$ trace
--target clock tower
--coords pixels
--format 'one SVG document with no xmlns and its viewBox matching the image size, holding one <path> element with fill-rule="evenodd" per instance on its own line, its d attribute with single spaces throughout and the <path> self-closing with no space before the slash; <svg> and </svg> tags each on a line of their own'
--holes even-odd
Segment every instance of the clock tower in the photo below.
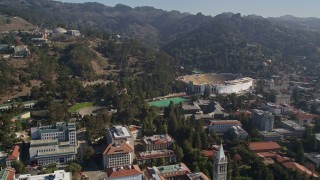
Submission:
<svg viewBox="0 0 320 180">
<path fill-rule="evenodd" d="M 222 144 L 221 144 L 215 158 L 214 157 L 213 174 L 213 180 L 227 180 L 227 164 L 228 166 L 227 157 L 225 155 Z"/>
</svg>

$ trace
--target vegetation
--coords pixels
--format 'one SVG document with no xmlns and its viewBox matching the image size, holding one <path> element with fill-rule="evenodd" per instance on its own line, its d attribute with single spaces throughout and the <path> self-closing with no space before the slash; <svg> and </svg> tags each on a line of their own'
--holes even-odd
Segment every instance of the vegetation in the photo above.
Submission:
<svg viewBox="0 0 320 180">
<path fill-rule="evenodd" d="M 93 103 L 91 102 L 86 102 L 82 103 L 77 103 L 73 106 L 71 107 L 69 111 L 72 113 L 78 112 L 80 109 L 87 107 L 93 106 Z"/>
</svg>

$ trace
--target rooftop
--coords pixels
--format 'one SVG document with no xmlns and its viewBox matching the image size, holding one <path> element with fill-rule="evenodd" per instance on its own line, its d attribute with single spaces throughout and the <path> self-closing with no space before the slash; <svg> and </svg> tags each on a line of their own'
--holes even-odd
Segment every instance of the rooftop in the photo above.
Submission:
<svg viewBox="0 0 320 180">
<path fill-rule="evenodd" d="M 154 158 L 167 157 L 173 155 L 175 155 L 175 152 L 173 150 L 169 150 L 165 149 L 166 150 L 158 150 L 148 151 L 140 152 L 136 154 L 136 158 L 139 160 L 140 159 L 147 159 Z"/>
<path fill-rule="evenodd" d="M 0 180 L 10 180 L 14 179 L 15 171 L 15 169 L 13 168 L 6 168 L 0 171 Z"/>
<path fill-rule="evenodd" d="M 193 180 L 210 180 L 206 175 L 201 172 L 196 172 L 198 173 L 191 173 L 187 174 L 188 179 Z"/>
<path fill-rule="evenodd" d="M 181 164 L 168 165 L 166 166 L 154 167 L 156 170 L 157 171 L 162 174 L 171 173 L 173 173 L 181 171 L 185 171 L 190 172 L 189 168 L 183 163 L 179 163 Z"/>
<path fill-rule="evenodd" d="M 291 120 L 286 120 L 282 121 L 282 123 L 294 129 L 295 130 L 303 130 L 301 131 L 305 130 L 305 127 L 304 127 L 297 123 Z"/>
<path fill-rule="evenodd" d="M 8 155 L 6 159 L 9 160 L 15 160 L 19 158 L 19 154 L 20 146 L 16 145 L 15 145 L 11 154 Z"/>
<path fill-rule="evenodd" d="M 211 126 L 218 125 L 223 125 L 228 124 L 231 125 L 229 124 L 234 125 L 232 124 L 237 125 L 242 125 L 240 121 L 236 120 L 213 120 L 213 122 L 212 120 L 210 124 Z"/>
<path fill-rule="evenodd" d="M 105 150 L 104 150 L 103 154 L 109 155 L 114 154 L 129 153 L 133 152 L 133 150 L 128 144 L 124 143 L 116 143 L 112 144 L 109 144 Z"/>
<path fill-rule="evenodd" d="M 45 140 L 31 140 L 30 145 L 30 147 L 43 146 L 54 145 L 58 145 L 58 139 L 49 139 Z"/>
<path fill-rule="evenodd" d="M 281 147 L 278 143 L 274 142 L 270 142 L 272 141 L 268 142 L 250 142 L 249 145 L 249 149 L 253 151 L 271 151 L 280 149 Z"/>
<path fill-rule="evenodd" d="M 164 135 L 160 135 L 146 136 L 142 138 L 143 142 L 146 144 L 161 144 L 171 142 L 175 142 L 175 141 L 170 135 L 166 134 Z"/>
<path fill-rule="evenodd" d="M 320 163 L 320 153 L 305 153 L 305 157 L 311 161 L 318 164 Z"/>
<path fill-rule="evenodd" d="M 115 139 L 124 138 L 130 138 L 131 136 L 131 135 L 127 127 L 121 126 L 114 126 L 110 128 L 110 131 Z"/>
<path fill-rule="evenodd" d="M 138 165 L 133 165 L 131 166 L 132 165 L 124 167 L 118 168 L 108 168 L 107 170 L 107 174 L 109 179 L 112 178 L 116 178 L 125 177 L 129 176 L 142 175 L 142 171 L 140 169 Z"/>
</svg>

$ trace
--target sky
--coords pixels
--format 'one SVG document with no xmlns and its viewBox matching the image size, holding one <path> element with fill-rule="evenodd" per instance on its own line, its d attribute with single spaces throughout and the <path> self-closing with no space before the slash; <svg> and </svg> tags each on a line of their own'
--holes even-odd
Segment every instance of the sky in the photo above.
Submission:
<svg viewBox="0 0 320 180">
<path fill-rule="evenodd" d="M 114 6 L 117 4 L 122 4 L 127 5 L 132 7 L 143 6 L 150 6 L 168 11 L 173 10 L 177 10 L 183 12 L 188 12 L 194 14 L 200 12 L 205 15 L 211 15 L 213 16 L 225 12 L 241 13 L 243 15 L 249 15 L 253 14 L 260 15 L 266 17 L 276 17 L 284 15 L 293 15 L 299 17 L 320 17 L 320 0 L 59 0 L 57 1 L 78 3 L 89 2 L 99 2 L 104 4 L 108 6 Z"/>
</svg>

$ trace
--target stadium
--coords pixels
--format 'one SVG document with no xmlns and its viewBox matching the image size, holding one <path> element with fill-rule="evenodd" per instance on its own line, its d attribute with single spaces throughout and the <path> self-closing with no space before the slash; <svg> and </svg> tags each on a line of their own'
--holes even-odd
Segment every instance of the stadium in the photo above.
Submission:
<svg viewBox="0 0 320 180">
<path fill-rule="evenodd" d="M 206 73 L 208 74 L 198 74 L 182 76 L 178 77 L 177 80 L 181 81 L 187 84 L 188 90 L 190 92 L 199 94 L 204 93 L 205 89 L 206 89 L 210 90 L 210 94 L 222 94 L 239 93 L 251 89 L 253 85 L 253 79 L 249 77 L 243 77 L 239 74 L 224 73 L 220 74 L 210 73 Z"/>
</svg>

